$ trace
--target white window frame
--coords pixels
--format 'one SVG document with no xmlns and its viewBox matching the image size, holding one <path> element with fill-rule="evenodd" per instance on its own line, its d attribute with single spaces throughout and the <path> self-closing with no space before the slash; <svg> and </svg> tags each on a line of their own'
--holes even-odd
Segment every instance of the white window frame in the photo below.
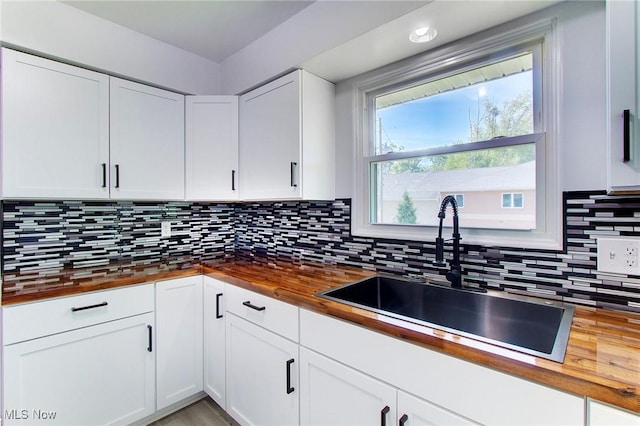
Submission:
<svg viewBox="0 0 640 426">
<path fill-rule="evenodd" d="M 501 138 L 492 142 L 478 142 L 478 148 L 498 146 L 502 143 L 512 145 L 515 138 L 523 138 L 521 143 L 536 142 L 536 230 L 512 230 L 465 228 L 462 220 L 460 224 L 465 243 L 487 246 L 521 247 L 562 250 L 562 201 L 560 185 L 558 136 L 560 119 L 560 79 L 559 52 L 555 19 L 546 19 L 525 24 L 521 21 L 504 25 L 452 44 L 374 71 L 354 80 L 354 97 L 356 110 L 354 134 L 355 138 L 354 181 L 352 215 L 352 233 L 357 236 L 424 241 L 434 241 L 438 230 L 433 226 L 371 223 L 369 213 L 370 206 L 369 157 L 373 155 L 370 133 L 374 126 L 370 126 L 372 94 L 395 85 L 401 86 L 411 81 L 419 81 L 430 75 L 438 77 L 455 67 L 456 73 L 493 55 L 511 48 L 519 48 L 542 40 L 541 58 L 544 63 L 541 75 L 536 75 L 540 64 L 534 64 L 534 78 L 542 79 L 542 88 L 534 104 L 539 103 L 542 107 L 536 122 L 541 123 L 532 135 Z M 379 160 L 393 160 L 417 156 L 414 150 L 410 154 L 401 152 L 375 156 Z M 453 146 L 424 150 L 425 155 L 454 152 L 460 149 Z M 445 219 L 446 227 L 451 225 Z"/>
</svg>

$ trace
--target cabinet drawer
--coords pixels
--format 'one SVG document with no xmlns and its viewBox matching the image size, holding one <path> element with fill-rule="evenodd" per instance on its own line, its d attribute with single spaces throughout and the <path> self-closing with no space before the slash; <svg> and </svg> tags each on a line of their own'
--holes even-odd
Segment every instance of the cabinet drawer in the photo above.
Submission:
<svg viewBox="0 0 640 426">
<path fill-rule="evenodd" d="M 298 315 L 299 311 L 297 307 L 257 293 L 238 287 L 231 285 L 226 285 L 226 310 L 233 313 L 238 316 L 283 336 L 293 341 L 298 342 L 299 338 L 299 326 Z"/>
<path fill-rule="evenodd" d="M 110 290 L 100 291 L 78 295 L 6 307 L 3 310 L 3 344 L 6 345 L 114 320 L 152 311 L 154 310 L 154 290 L 153 283 Z"/>
</svg>

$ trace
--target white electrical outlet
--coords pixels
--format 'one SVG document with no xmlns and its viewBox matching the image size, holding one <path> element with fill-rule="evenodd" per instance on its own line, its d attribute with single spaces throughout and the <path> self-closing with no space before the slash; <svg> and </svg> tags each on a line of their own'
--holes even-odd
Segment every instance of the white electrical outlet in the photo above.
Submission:
<svg viewBox="0 0 640 426">
<path fill-rule="evenodd" d="M 600 237 L 597 241 L 597 267 L 599 271 L 635 275 L 640 275 L 640 238 Z"/>
<path fill-rule="evenodd" d="M 171 222 L 169 221 L 165 221 L 161 222 L 161 237 L 171 237 Z"/>
</svg>

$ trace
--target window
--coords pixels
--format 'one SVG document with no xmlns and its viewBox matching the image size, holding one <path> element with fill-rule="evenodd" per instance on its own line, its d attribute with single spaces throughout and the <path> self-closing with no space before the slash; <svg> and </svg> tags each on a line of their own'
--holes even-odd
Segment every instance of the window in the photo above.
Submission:
<svg viewBox="0 0 640 426">
<path fill-rule="evenodd" d="M 508 189 L 519 189 L 535 196 L 535 120 L 534 90 L 539 91 L 534 82 L 534 57 L 541 50 L 537 44 L 515 53 L 511 51 L 502 57 L 432 77 L 406 86 L 385 88 L 369 94 L 369 104 L 373 106 L 374 122 L 373 155 L 368 158 L 372 199 L 371 224 L 409 224 L 436 225 L 439 202 L 450 191 L 463 191 L 477 201 L 459 216 L 466 227 L 485 228 L 535 229 L 535 211 L 515 211 L 497 214 L 490 200 Z M 411 220 L 406 215 L 407 209 L 411 209 Z"/>
<path fill-rule="evenodd" d="M 456 201 L 458 208 L 464 208 L 464 194 L 446 194 L 453 196 Z"/>
<path fill-rule="evenodd" d="M 502 208 L 523 208 L 523 203 L 524 193 L 502 193 Z"/>
<path fill-rule="evenodd" d="M 491 42 L 484 48 L 482 38 L 445 51 L 426 54 L 422 59 L 414 58 L 359 84 L 362 129 L 357 148 L 356 196 L 354 200 L 353 231 L 357 235 L 428 240 L 438 224 L 438 207 L 445 195 L 453 194 L 460 207 L 460 226 L 465 229 L 465 241 L 523 246 L 522 238 L 530 239 L 530 247 L 559 248 L 561 229 L 558 197 L 556 147 L 553 143 L 557 111 L 552 43 L 553 23 L 535 24 L 525 30 L 513 28 L 501 34 L 504 43 Z M 415 227 L 425 228 L 417 233 Z"/>
</svg>

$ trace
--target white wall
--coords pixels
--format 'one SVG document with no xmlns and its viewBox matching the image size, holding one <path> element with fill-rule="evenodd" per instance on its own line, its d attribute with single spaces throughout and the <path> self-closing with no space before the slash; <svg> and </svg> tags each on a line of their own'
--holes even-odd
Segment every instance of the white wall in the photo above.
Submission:
<svg viewBox="0 0 640 426">
<path fill-rule="evenodd" d="M 414 1 L 317 1 L 221 63 L 221 86 L 223 94 L 238 94 L 246 91 L 292 69 L 300 67 L 303 63 L 322 53 L 426 4 L 426 0 Z"/>
<path fill-rule="evenodd" d="M 185 93 L 203 95 L 220 93 L 220 68 L 219 64 L 152 38 L 133 31 L 59 2 L 51 0 L 28 1 L 24 0 L 0 0 L 0 42 L 10 47 L 14 46 L 29 51 L 112 74 Z"/>
<path fill-rule="evenodd" d="M 561 149 L 560 168 L 561 190 L 606 190 L 605 77 L 605 15 L 604 2 L 596 1 L 579 2 L 575 1 L 561 4 L 531 15 L 535 19 L 557 17 L 557 34 L 560 51 L 560 74 L 559 78 L 561 95 L 560 104 L 560 134 L 559 141 Z M 354 86 L 377 71 L 373 71 L 339 83 L 336 88 L 336 198 L 352 198 L 354 175 L 353 166 L 355 133 L 354 126 L 355 119 Z M 416 61 L 415 57 L 406 61 Z"/>
</svg>

